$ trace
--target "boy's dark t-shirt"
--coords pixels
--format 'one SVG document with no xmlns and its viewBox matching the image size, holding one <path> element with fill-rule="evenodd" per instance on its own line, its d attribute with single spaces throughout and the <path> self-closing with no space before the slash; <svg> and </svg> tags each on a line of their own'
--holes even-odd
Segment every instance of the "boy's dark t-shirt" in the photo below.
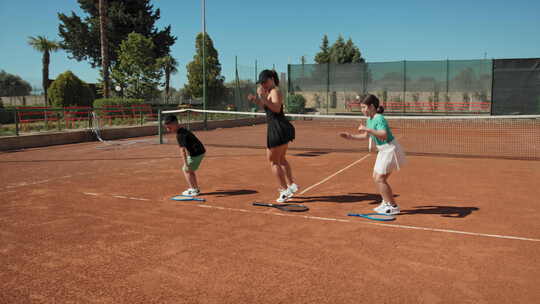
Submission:
<svg viewBox="0 0 540 304">
<path fill-rule="evenodd" d="M 182 127 L 177 130 L 177 139 L 179 146 L 187 148 L 188 153 L 191 157 L 195 157 L 204 154 L 206 151 L 204 146 L 194 134 L 185 128 Z"/>
</svg>

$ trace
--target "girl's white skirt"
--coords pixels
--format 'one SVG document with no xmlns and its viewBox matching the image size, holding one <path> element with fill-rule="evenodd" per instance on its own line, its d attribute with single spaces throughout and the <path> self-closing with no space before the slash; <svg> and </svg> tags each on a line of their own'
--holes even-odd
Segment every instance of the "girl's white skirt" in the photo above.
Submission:
<svg viewBox="0 0 540 304">
<path fill-rule="evenodd" d="M 377 146 L 378 152 L 379 150 L 377 157 L 374 168 L 374 171 L 379 174 L 387 174 L 395 170 L 400 170 L 401 167 L 406 164 L 406 157 L 404 152 L 402 148 L 399 143 L 395 139 L 389 143 Z"/>
</svg>

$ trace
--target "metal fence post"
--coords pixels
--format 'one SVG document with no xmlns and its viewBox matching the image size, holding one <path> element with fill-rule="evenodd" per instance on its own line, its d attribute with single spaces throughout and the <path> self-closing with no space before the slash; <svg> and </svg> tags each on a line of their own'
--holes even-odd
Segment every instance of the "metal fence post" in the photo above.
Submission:
<svg viewBox="0 0 540 304">
<path fill-rule="evenodd" d="M 60 123 L 61 117 L 61 113 L 59 109 L 55 114 L 56 114 L 57 120 L 57 130 L 60 131 L 61 131 Z M 64 116 L 64 121 L 65 119 L 65 114 Z"/>
<path fill-rule="evenodd" d="M 407 109 L 406 102 L 406 60 L 404 60 L 403 63 L 403 98 L 402 102 L 403 106 L 403 110 L 402 108 L 403 113 L 406 113 L 406 107 Z"/>
<path fill-rule="evenodd" d="M 445 113 L 448 114 L 449 112 L 449 103 L 453 102 L 450 100 L 449 93 L 449 60 L 447 57 L 446 64 L 446 93 L 445 100 L 446 104 L 445 109 Z"/>
<path fill-rule="evenodd" d="M 16 106 L 14 112 L 14 116 L 15 126 L 16 136 L 19 136 L 19 129 L 18 112 Z"/>
<path fill-rule="evenodd" d="M 490 116 L 493 116 L 494 114 L 494 87 L 495 69 L 495 60 L 491 60 L 491 93 L 490 112 Z"/>
<path fill-rule="evenodd" d="M 48 130 L 48 110 L 46 109 L 43 110 L 44 115 L 45 129 L 46 130 Z"/>
<path fill-rule="evenodd" d="M 330 86 L 330 64 L 331 63 L 327 62 L 327 75 L 326 92 L 326 113 L 328 116 L 329 112 L 330 98 L 329 94 Z"/>
<path fill-rule="evenodd" d="M 162 123 L 162 119 L 161 106 L 159 106 L 158 109 L 158 127 L 159 143 L 162 144 L 163 144 L 163 140 Z"/>
<path fill-rule="evenodd" d="M 287 85 L 286 104 L 286 108 L 289 109 L 290 109 L 289 101 L 292 94 L 294 94 L 295 93 L 291 92 L 291 66 L 289 63 L 287 66 Z"/>
</svg>

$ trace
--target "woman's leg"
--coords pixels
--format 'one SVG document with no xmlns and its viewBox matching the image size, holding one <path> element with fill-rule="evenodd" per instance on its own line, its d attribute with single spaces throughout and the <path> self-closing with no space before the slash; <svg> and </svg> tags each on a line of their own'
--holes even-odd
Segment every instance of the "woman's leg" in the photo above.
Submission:
<svg viewBox="0 0 540 304">
<path fill-rule="evenodd" d="M 281 156 L 281 160 L 280 164 L 285 174 L 287 185 L 290 185 L 294 183 L 294 179 L 292 174 L 292 170 L 290 165 L 286 158 L 287 148 L 288 150 L 288 144 L 285 144 L 285 147 L 282 155 Z"/>
<path fill-rule="evenodd" d="M 279 185 L 281 190 L 287 189 L 287 184 L 285 176 L 285 173 L 280 164 L 281 160 L 281 155 L 283 151 L 283 145 L 281 146 L 275 147 L 267 149 L 267 157 L 270 163 L 273 174 L 275 175 L 278 180 Z"/>
</svg>

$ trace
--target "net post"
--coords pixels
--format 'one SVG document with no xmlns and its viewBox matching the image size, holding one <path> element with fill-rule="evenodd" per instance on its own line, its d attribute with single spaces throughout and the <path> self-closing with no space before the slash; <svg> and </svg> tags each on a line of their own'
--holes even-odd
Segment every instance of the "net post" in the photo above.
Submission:
<svg viewBox="0 0 540 304">
<path fill-rule="evenodd" d="M 162 123 L 162 117 L 161 108 L 162 107 L 158 106 L 158 130 L 159 140 L 159 144 L 163 144 L 163 140 Z"/>
<path fill-rule="evenodd" d="M 190 126 L 191 118 L 191 113 L 190 109 L 188 109 L 187 114 L 187 129 L 190 130 L 191 130 Z"/>
</svg>

